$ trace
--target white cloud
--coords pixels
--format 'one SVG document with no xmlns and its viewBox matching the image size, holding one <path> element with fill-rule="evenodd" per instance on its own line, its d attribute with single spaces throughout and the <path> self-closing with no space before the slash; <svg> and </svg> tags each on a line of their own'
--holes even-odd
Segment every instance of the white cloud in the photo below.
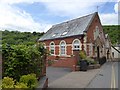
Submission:
<svg viewBox="0 0 120 90">
<path fill-rule="evenodd" d="M 119 4 L 120 4 L 119 0 L 117 0 L 115 6 L 114 4 L 114 9 L 115 13 L 101 14 L 100 13 L 100 18 L 103 25 L 116 25 L 120 24 L 119 21 L 120 23 L 118 16 L 119 18 L 118 14 L 119 16 L 118 12 L 120 9 Z"/>
<path fill-rule="evenodd" d="M 100 18 L 103 25 L 118 25 L 118 14 L 112 13 L 110 14 L 100 14 Z"/>
<path fill-rule="evenodd" d="M 59 16 L 68 16 L 72 18 L 73 18 L 85 15 L 86 14 L 92 13 L 96 11 L 97 11 L 97 6 L 102 6 L 103 4 L 103 7 L 106 2 L 116 2 L 115 7 L 114 9 L 116 13 L 101 14 L 100 12 L 100 17 L 103 25 L 111 25 L 118 24 L 118 16 L 117 12 L 118 8 L 118 0 L 103 0 L 105 1 L 101 0 L 90 0 L 92 1 L 88 0 L 83 1 L 81 0 L 82 1 L 78 0 L 61 0 L 61 2 L 60 2 L 57 0 L 51 0 L 53 1 L 49 0 L 43 0 L 43 1 L 47 8 L 50 12 Z"/>
<path fill-rule="evenodd" d="M 114 7 L 115 12 L 118 13 L 119 12 L 120 14 L 120 2 L 117 2 Z"/>
<path fill-rule="evenodd" d="M 42 0 L 42 1 L 45 5 L 49 11 L 49 12 L 55 14 L 53 15 L 63 16 L 67 16 L 71 18 L 79 17 L 87 14 L 92 13 L 96 11 L 97 11 L 97 6 L 102 6 L 103 4 L 103 7 L 106 2 L 116 2 L 115 7 L 116 8 L 114 8 L 117 13 L 118 8 L 117 9 L 118 5 L 117 7 L 118 3 L 117 5 L 118 0 L 103 0 L 105 1 L 101 0 L 83 0 L 85 1 L 81 0 L 60 0 L 60 2 L 57 0 Z M 107 25 L 112 24 L 110 25 L 114 24 L 118 24 L 118 14 L 116 13 L 102 14 L 100 12 L 100 16 L 102 23 L 102 24 L 106 25 L 107 23 Z"/>
<path fill-rule="evenodd" d="M 8 4 L 12 4 L 23 3 L 32 3 L 36 0 L 0 0 L 0 3 Z"/>
<path fill-rule="evenodd" d="M 40 2 L 45 5 L 45 6 L 50 14 L 56 15 L 59 16 L 66 16 L 72 18 L 73 18 L 84 15 L 95 12 L 97 8 L 95 7 L 100 6 L 105 3 L 108 2 L 118 2 L 118 0 L 90 0 L 71 0 L 0 0 L 0 24 L 1 28 L 11 28 L 16 30 L 27 31 L 32 31 L 30 32 L 36 31 L 40 32 L 41 31 L 47 31 L 51 26 L 51 24 L 47 24 L 43 22 L 39 23 L 34 21 L 33 17 L 28 13 L 27 13 L 23 10 L 14 6 L 13 8 L 13 4 L 25 3 L 30 4 L 31 4 L 35 2 Z M 112 13 L 110 14 L 100 14 L 100 17 L 102 21 L 102 24 L 117 24 L 118 20 L 118 14 L 116 13 Z M 117 13 L 118 8 L 118 4 L 116 3 L 114 9 Z"/>
<path fill-rule="evenodd" d="M 0 6 L 0 13 L 1 11 L 0 18 L 0 28 L 3 29 L 8 29 L 15 30 L 24 31 L 31 32 L 35 31 L 40 32 L 46 31 L 46 27 L 47 28 L 51 26 L 50 24 L 42 23 L 43 22 L 39 23 L 35 22 L 30 14 L 25 12 L 25 11 L 20 9 L 16 7 L 14 7 L 11 5 L 5 3 L 1 3 Z"/>
<path fill-rule="evenodd" d="M 93 13 L 93 12 L 97 11 L 97 6 L 105 3 L 102 2 L 102 0 L 96 0 L 98 1 L 94 0 L 91 1 L 87 0 L 84 1 L 80 0 L 59 0 L 61 1 L 57 0 L 41 0 L 44 4 L 50 13 L 53 13 L 54 15 L 63 16 L 75 17 L 84 15 L 89 13 Z M 109 0 L 104 0 L 107 1 Z"/>
</svg>

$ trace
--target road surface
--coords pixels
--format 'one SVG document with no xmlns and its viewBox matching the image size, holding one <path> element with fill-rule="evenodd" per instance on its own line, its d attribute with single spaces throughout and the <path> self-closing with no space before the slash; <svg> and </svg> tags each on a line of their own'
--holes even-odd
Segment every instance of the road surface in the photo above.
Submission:
<svg viewBox="0 0 120 90">
<path fill-rule="evenodd" d="M 67 73 L 68 75 L 71 71 L 71 69 L 70 68 L 66 68 L 52 67 L 47 67 L 46 73 L 48 78 L 49 78 L 48 82 L 49 80 L 49 84 L 54 81 L 66 75 Z"/>
<path fill-rule="evenodd" d="M 111 88 L 111 90 L 114 90 L 114 88 L 119 88 L 120 90 L 120 82 L 119 84 L 120 80 L 120 62 L 108 62 L 106 63 L 102 66 L 100 72 L 93 78 L 95 79 L 91 79 L 93 80 L 87 85 L 87 88 Z"/>
</svg>

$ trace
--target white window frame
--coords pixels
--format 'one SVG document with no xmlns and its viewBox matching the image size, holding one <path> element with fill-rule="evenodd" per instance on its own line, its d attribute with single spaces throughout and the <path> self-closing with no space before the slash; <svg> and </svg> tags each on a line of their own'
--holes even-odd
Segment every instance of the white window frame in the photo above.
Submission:
<svg viewBox="0 0 120 90">
<path fill-rule="evenodd" d="M 80 46 L 81 43 L 79 39 L 74 39 L 72 43 L 72 46 L 73 50 L 81 50 L 81 44 Z M 78 41 L 79 43 L 80 44 L 75 44 L 75 41 Z M 75 46 L 79 46 L 79 48 L 75 48 Z"/>
<path fill-rule="evenodd" d="M 93 44 L 91 42 L 89 45 L 89 56 L 92 56 L 93 52 Z"/>
<path fill-rule="evenodd" d="M 59 45 L 60 45 L 60 46 L 59 50 L 60 48 L 59 52 L 60 51 L 59 55 L 60 53 L 60 56 L 65 56 L 66 54 L 66 42 L 63 40 L 62 40 Z M 64 54 L 62 54 L 61 48 L 61 44 L 64 43 L 65 49 L 64 50 Z"/>
<path fill-rule="evenodd" d="M 95 27 L 94 36 L 94 40 L 96 40 L 96 39 L 100 34 L 99 27 L 97 26 Z"/>
<path fill-rule="evenodd" d="M 55 43 L 52 41 L 50 44 L 50 49 L 49 50 L 51 55 L 54 55 L 55 55 Z M 54 50 L 54 53 L 52 54 L 51 51 L 52 50 Z M 54 46 L 51 45 L 52 43 L 53 45 Z M 51 48 L 51 46 L 52 46 L 52 47 Z"/>
</svg>

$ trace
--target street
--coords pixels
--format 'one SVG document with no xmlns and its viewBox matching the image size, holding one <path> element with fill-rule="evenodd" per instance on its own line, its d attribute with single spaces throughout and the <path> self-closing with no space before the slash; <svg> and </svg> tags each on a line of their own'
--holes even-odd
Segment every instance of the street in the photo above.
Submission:
<svg viewBox="0 0 120 90">
<path fill-rule="evenodd" d="M 120 67 L 120 62 L 108 62 L 106 63 L 102 66 L 100 71 L 99 72 L 91 81 L 87 86 L 86 88 L 113 88 L 110 90 L 114 90 L 114 88 L 118 88 L 119 87 L 120 89 L 120 84 L 118 87 L 118 83 L 120 82 L 118 82 L 120 79 L 120 78 L 117 77 L 120 76 L 120 69 L 119 71 Z"/>
<path fill-rule="evenodd" d="M 54 81 L 66 75 L 67 74 L 68 74 L 72 71 L 68 68 L 64 68 L 52 67 L 47 67 L 47 74 L 46 72 L 48 79 L 49 77 L 49 84 Z"/>
</svg>

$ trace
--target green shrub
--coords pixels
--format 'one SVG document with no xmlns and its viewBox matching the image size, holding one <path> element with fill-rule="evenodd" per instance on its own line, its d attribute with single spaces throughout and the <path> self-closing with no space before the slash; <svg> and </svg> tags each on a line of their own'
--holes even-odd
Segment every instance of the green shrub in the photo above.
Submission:
<svg viewBox="0 0 120 90">
<path fill-rule="evenodd" d="M 97 64 L 97 62 L 93 59 L 89 57 L 86 58 L 86 59 L 89 64 Z"/>
<path fill-rule="evenodd" d="M 42 45 L 40 44 L 35 46 L 19 45 L 4 45 L 3 43 L 2 48 L 2 58 L 3 62 L 2 67 L 3 65 L 2 77 L 6 77 L 8 76 L 14 79 L 16 79 L 16 81 L 20 81 L 19 80 L 22 75 L 26 75 L 31 73 L 35 73 L 37 77 L 39 77 L 42 71 L 42 69 L 45 65 L 44 61 L 46 58 L 46 51 Z"/>
<path fill-rule="evenodd" d="M 28 88 L 26 84 L 17 82 L 17 85 L 16 83 L 15 88 L 19 88 L 23 89 L 24 87 L 24 89 Z"/>
<path fill-rule="evenodd" d="M 81 59 L 86 59 L 86 53 L 85 52 L 81 50 L 79 54 Z"/>
<path fill-rule="evenodd" d="M 20 83 L 22 83 L 26 84 L 28 88 L 35 88 L 37 85 L 37 79 L 35 74 L 29 74 L 27 75 L 23 75 L 20 79 Z"/>
<path fill-rule="evenodd" d="M 80 65 L 80 60 L 78 60 L 77 65 L 81 66 Z"/>
<path fill-rule="evenodd" d="M 14 84 L 16 82 L 12 79 L 14 78 L 4 77 L 2 81 L 2 88 L 14 88 Z"/>
<path fill-rule="evenodd" d="M 48 60 L 48 66 L 50 66 L 55 62 L 53 60 Z"/>
</svg>

